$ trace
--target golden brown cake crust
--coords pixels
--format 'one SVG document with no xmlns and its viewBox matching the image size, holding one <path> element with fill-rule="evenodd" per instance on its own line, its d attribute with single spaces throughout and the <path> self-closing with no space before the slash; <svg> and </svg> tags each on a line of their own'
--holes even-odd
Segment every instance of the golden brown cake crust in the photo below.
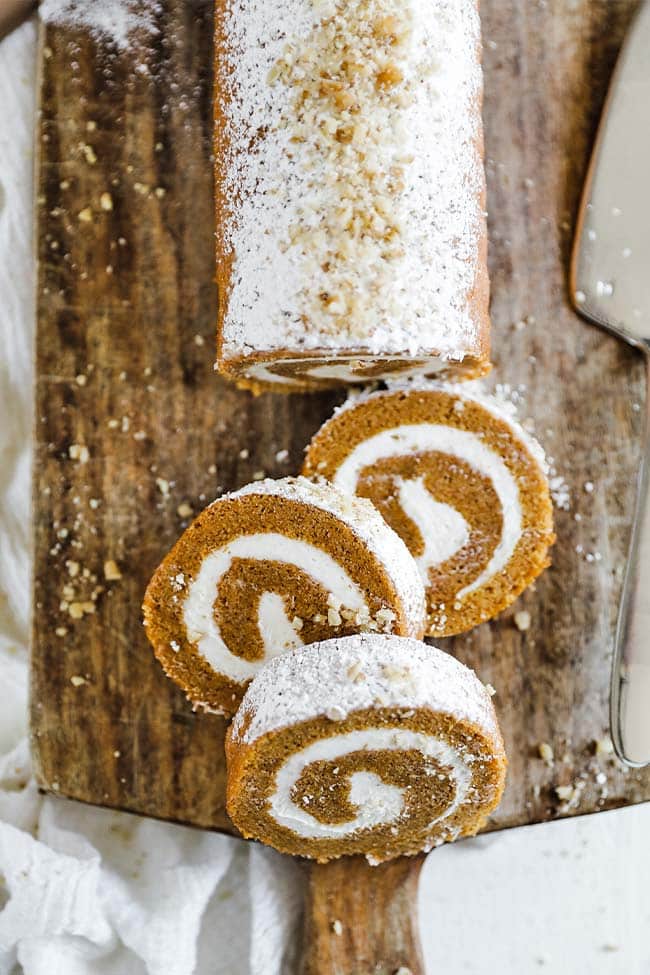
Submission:
<svg viewBox="0 0 650 975">
<path fill-rule="evenodd" d="M 317 432 L 307 452 L 303 470 L 306 475 L 319 474 L 336 483 L 337 470 L 357 446 L 380 432 L 410 424 L 438 424 L 477 434 L 485 445 L 497 452 L 517 483 L 522 513 L 521 534 L 507 566 L 459 604 L 455 595 L 476 578 L 495 552 L 502 526 L 501 506 L 490 481 L 457 458 L 451 469 L 447 455 L 423 451 L 385 458 L 361 472 L 356 493 L 371 500 L 416 557 L 423 553 L 423 540 L 415 524 L 405 514 L 396 493 L 394 478 L 422 479 L 434 500 L 450 506 L 460 513 L 470 527 L 470 544 L 428 572 L 430 635 L 445 636 L 461 633 L 501 612 L 550 564 L 549 548 L 555 541 L 552 506 L 547 479 L 540 461 L 513 428 L 512 422 L 491 412 L 460 389 L 436 388 L 375 394 L 362 399 L 354 407 L 341 410 Z"/>
</svg>

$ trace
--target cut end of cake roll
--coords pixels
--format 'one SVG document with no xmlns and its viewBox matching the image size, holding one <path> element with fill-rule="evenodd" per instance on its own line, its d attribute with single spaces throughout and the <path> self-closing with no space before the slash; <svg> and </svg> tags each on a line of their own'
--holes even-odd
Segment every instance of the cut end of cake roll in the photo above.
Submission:
<svg viewBox="0 0 650 975">
<path fill-rule="evenodd" d="M 387 525 L 369 502 L 345 495 L 325 482 L 289 478 L 256 482 L 214 502 L 189 527 L 159 567 L 147 588 L 143 610 L 147 635 L 166 673 L 180 686 L 195 705 L 225 715 L 234 714 L 248 683 L 269 659 L 294 648 L 334 636 L 375 631 L 418 637 L 425 628 L 425 596 L 418 569 L 403 542 Z"/>
<path fill-rule="evenodd" d="M 359 385 L 398 379 L 438 378 L 459 381 L 483 377 L 491 371 L 488 342 L 482 352 L 453 359 L 435 354 L 413 357 L 407 350 L 386 355 L 373 354 L 367 346 L 352 354 L 338 355 L 333 349 L 323 349 L 301 354 L 283 350 L 278 354 L 272 352 L 228 359 L 221 350 L 218 354 L 217 366 L 221 374 L 234 381 L 239 388 L 249 390 L 257 395 L 267 392 L 284 393 L 301 393 L 334 388 L 344 385 Z"/>
<path fill-rule="evenodd" d="M 406 544 L 419 565 L 427 593 L 430 636 L 444 636 L 460 633 L 501 613 L 549 564 L 549 549 L 554 541 L 552 505 L 542 449 L 495 400 L 464 387 L 431 383 L 363 395 L 343 406 L 316 434 L 307 452 L 303 473 L 323 475 L 341 490 L 369 499 Z"/>
<path fill-rule="evenodd" d="M 473 672 L 449 655 L 412 639 L 370 634 L 326 641 L 271 661 L 252 681 L 226 739 L 228 769 L 227 812 L 243 836 L 259 840 L 280 851 L 324 862 L 345 855 L 364 854 L 373 865 L 403 855 L 413 855 L 478 831 L 498 804 L 503 791 L 507 764 L 502 739 L 490 695 Z"/>
<path fill-rule="evenodd" d="M 407 375 L 465 378 L 482 375 L 489 369 L 489 296 L 481 108 L 480 22 L 476 0 L 318 0 L 280 0 L 269 18 L 266 0 L 216 0 L 215 137 L 217 278 L 219 289 L 217 367 L 224 375 L 255 390 L 298 391 Z"/>
</svg>

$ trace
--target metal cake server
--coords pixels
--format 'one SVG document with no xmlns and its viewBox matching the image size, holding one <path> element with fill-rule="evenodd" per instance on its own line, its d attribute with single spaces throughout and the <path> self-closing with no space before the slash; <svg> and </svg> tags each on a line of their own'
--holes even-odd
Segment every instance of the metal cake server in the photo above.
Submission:
<svg viewBox="0 0 650 975">
<path fill-rule="evenodd" d="M 612 737 L 617 754 L 628 765 L 638 767 L 650 764 L 650 0 L 644 0 L 620 55 L 610 89 L 586 181 L 576 235 L 571 272 L 571 292 L 576 311 L 640 349 L 645 357 L 648 378 L 644 451 L 638 478 L 636 513 L 617 626 L 611 688 L 610 713 Z"/>
</svg>

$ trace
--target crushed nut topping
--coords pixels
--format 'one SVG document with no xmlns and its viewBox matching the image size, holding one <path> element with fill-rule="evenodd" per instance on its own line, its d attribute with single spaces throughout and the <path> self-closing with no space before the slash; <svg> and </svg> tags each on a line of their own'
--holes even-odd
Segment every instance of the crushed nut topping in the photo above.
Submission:
<svg viewBox="0 0 650 975">
<path fill-rule="evenodd" d="M 400 145 L 400 112 L 413 102 L 412 82 L 406 82 L 404 66 L 410 52 L 411 12 L 397 0 L 385 0 L 380 17 L 374 0 L 361 0 L 353 4 L 337 0 L 329 8 L 308 39 L 287 42 L 283 56 L 273 66 L 268 77 L 269 85 L 284 84 L 295 93 L 279 124 L 290 132 L 290 142 L 301 145 L 308 175 L 313 175 L 314 193 L 306 194 L 283 246 L 298 248 L 309 266 L 327 273 L 331 288 L 326 292 L 303 294 L 308 316 L 333 333 L 342 329 L 361 336 L 373 320 L 373 299 L 386 265 L 404 256 L 397 203 L 406 186 L 408 166 L 413 160 L 387 146 L 386 133 L 391 132 L 391 146 Z M 358 288 L 358 268 L 376 267 L 374 287 Z M 325 162 L 331 175 L 327 182 L 328 206 L 320 205 L 318 192 Z M 432 66 L 423 63 L 418 74 L 423 77 L 431 73 Z"/>
</svg>

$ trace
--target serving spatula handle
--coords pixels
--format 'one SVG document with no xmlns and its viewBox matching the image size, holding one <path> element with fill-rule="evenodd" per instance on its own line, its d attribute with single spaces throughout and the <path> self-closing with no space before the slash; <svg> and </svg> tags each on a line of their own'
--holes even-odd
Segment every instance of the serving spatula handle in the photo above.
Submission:
<svg viewBox="0 0 650 975">
<path fill-rule="evenodd" d="M 611 726 L 613 743 L 619 757 L 629 765 L 640 766 L 650 764 L 650 347 L 645 353 L 647 379 L 646 392 L 646 412 L 643 455 L 638 476 L 636 509 L 628 562 L 624 582 L 615 643 L 611 693 Z"/>
<path fill-rule="evenodd" d="M 423 857 L 398 859 L 373 868 L 360 856 L 333 861 L 327 865 L 311 865 L 305 913 L 304 951 L 300 975 L 424 975 L 417 920 L 417 887 Z"/>
</svg>

